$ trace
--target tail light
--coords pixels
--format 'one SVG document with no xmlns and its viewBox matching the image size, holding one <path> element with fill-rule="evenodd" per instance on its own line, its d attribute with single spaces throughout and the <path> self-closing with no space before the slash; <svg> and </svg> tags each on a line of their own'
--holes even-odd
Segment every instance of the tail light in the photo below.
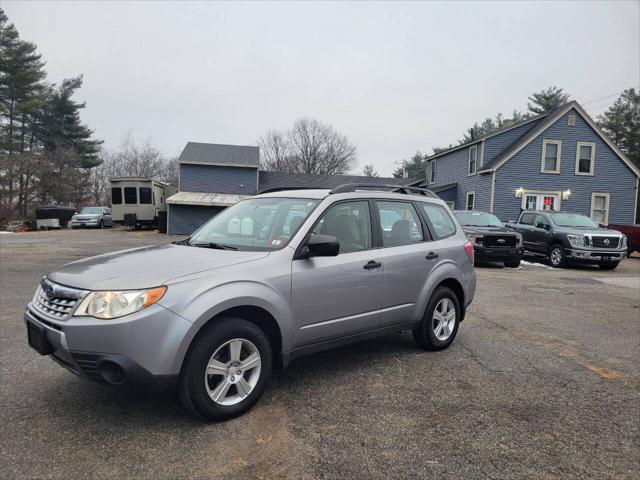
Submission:
<svg viewBox="0 0 640 480">
<path fill-rule="evenodd" d="M 464 245 L 464 247 L 465 251 L 472 262 L 474 262 L 474 252 L 473 243 L 471 242 L 466 242 Z"/>
</svg>

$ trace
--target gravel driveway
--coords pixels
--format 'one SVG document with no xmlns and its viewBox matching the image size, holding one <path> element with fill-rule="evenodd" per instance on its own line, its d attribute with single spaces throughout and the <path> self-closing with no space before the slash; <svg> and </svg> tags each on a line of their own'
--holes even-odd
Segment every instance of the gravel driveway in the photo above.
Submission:
<svg viewBox="0 0 640 480">
<path fill-rule="evenodd" d="M 82 257 L 135 246 L 166 242 L 170 237 L 151 232 L 95 231 L 84 230 L 0 235 L 0 402 L 0 478 L 92 478 L 339 479 L 637 478 L 640 459 L 640 258 L 629 258 L 613 273 L 591 268 L 553 270 L 537 263 L 526 263 L 519 269 L 479 267 L 477 296 L 451 349 L 433 354 L 419 350 L 409 334 L 399 334 L 296 360 L 286 371 L 276 373 L 263 399 L 249 414 L 225 423 L 203 424 L 186 414 L 174 394 L 144 394 L 95 385 L 74 376 L 27 347 L 22 312 L 42 275 L 51 268 Z"/>
</svg>

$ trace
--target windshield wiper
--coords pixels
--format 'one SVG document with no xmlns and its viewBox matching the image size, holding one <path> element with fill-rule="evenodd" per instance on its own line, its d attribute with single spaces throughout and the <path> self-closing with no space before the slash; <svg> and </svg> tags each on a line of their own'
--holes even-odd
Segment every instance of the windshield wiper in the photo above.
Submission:
<svg viewBox="0 0 640 480">
<path fill-rule="evenodd" d="M 189 243 L 189 245 L 197 247 L 210 248 L 215 249 L 226 250 L 230 250 L 237 251 L 238 249 L 239 248 L 233 246 L 212 242 L 201 242 L 199 243 Z"/>
</svg>

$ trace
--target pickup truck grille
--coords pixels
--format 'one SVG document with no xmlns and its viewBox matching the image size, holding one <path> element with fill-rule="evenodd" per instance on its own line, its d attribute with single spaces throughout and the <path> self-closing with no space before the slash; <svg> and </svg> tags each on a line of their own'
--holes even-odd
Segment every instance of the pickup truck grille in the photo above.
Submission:
<svg viewBox="0 0 640 480">
<path fill-rule="evenodd" d="M 41 283 L 38 287 L 30 306 L 38 314 L 46 318 L 56 320 L 66 320 L 73 312 L 78 302 L 83 295 L 84 291 L 70 288 L 55 284 L 45 279 Z"/>
<path fill-rule="evenodd" d="M 486 235 L 485 233 L 483 240 L 483 245 L 486 247 L 512 247 L 516 245 L 517 240 L 516 236 L 512 235 Z"/>
<path fill-rule="evenodd" d="M 616 236 L 591 236 L 591 246 L 598 248 L 618 248 L 619 241 L 620 237 Z"/>
</svg>

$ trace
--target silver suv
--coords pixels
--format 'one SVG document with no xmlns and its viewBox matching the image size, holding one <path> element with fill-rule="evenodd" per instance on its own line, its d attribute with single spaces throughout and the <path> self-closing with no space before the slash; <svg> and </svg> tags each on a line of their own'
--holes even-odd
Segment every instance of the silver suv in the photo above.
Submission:
<svg viewBox="0 0 640 480">
<path fill-rule="evenodd" d="M 184 241 L 117 252 L 73 262 L 45 275 L 25 313 L 29 344 L 42 355 L 50 355 L 59 364 L 77 374 L 105 384 L 165 387 L 175 385 L 186 408 L 202 418 L 218 420 L 240 415 L 252 407 L 264 392 L 273 368 L 283 368 L 295 357 L 401 330 L 412 330 L 418 345 L 428 350 L 442 350 L 451 344 L 474 296 L 476 279 L 473 267 L 473 247 L 445 203 L 427 190 L 393 186 L 377 187 L 349 184 L 330 190 L 293 190 L 269 192 L 242 201 L 220 213 Z"/>
</svg>

